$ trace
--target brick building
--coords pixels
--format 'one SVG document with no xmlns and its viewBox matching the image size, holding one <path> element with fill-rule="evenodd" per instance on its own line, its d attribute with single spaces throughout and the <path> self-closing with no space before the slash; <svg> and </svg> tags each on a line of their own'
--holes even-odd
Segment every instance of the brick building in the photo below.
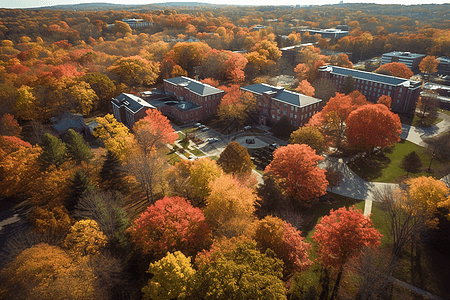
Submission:
<svg viewBox="0 0 450 300">
<path fill-rule="evenodd" d="M 437 58 L 438 61 L 439 59 L 439 63 L 437 67 L 437 73 L 440 75 L 450 75 L 450 57 L 444 57 L 446 56 Z"/>
<path fill-rule="evenodd" d="M 166 101 L 164 105 L 160 105 L 159 108 L 163 113 L 171 116 L 184 123 L 194 122 L 208 117 L 216 113 L 221 100 L 225 93 L 223 90 L 214 87 L 183 76 L 169 79 L 164 79 L 164 88 L 166 96 L 170 97 L 171 101 Z"/>
<path fill-rule="evenodd" d="M 406 114 L 413 114 L 415 110 L 416 104 L 421 92 L 421 83 L 417 81 L 374 73 L 328 65 L 319 68 L 318 78 L 325 78 L 333 81 L 339 91 L 341 90 L 345 78 L 351 75 L 355 81 L 355 89 L 361 92 L 367 99 L 367 100 L 375 103 L 381 95 L 387 95 L 391 97 L 392 101 L 391 107 L 394 112 Z"/>
<path fill-rule="evenodd" d="M 322 109 L 321 104 L 322 100 L 307 96 L 294 92 L 286 90 L 282 87 L 276 87 L 262 83 L 248 86 L 240 88 L 242 91 L 249 92 L 255 95 L 257 99 L 256 104 L 259 117 L 259 123 L 263 125 L 273 124 L 278 121 L 281 117 L 286 116 L 292 125 L 298 127 L 302 126 L 307 123 L 310 117 Z"/>
<path fill-rule="evenodd" d="M 426 55 L 422 54 L 418 54 L 414 53 L 397 51 L 393 51 L 393 52 L 386 53 L 382 55 L 381 65 L 382 64 L 383 65 L 389 63 L 396 62 L 405 64 L 412 72 L 416 74 L 419 73 L 419 65 L 422 60 Z"/>
<path fill-rule="evenodd" d="M 123 93 L 111 100 L 113 110 L 113 114 L 116 119 L 121 122 L 125 125 L 130 129 L 132 129 L 135 123 L 146 115 L 146 110 L 151 109 L 155 109 L 155 107 L 150 104 L 139 97 L 131 94 Z"/>
</svg>

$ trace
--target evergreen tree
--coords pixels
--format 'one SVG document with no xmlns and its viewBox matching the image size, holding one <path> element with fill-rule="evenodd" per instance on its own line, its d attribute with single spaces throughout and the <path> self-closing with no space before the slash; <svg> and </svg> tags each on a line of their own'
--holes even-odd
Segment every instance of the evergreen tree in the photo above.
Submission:
<svg viewBox="0 0 450 300">
<path fill-rule="evenodd" d="M 66 208 L 70 211 L 72 211 L 78 202 L 80 198 L 88 192 L 94 191 L 95 187 L 91 182 L 89 177 L 81 170 L 77 170 L 71 180 L 71 193 L 68 198 L 66 202 Z"/>
<path fill-rule="evenodd" d="M 66 145 L 61 140 L 54 136 L 48 133 L 45 133 L 41 143 L 39 144 L 42 148 L 42 152 L 39 157 L 39 160 L 43 168 L 47 168 L 51 165 L 58 167 L 66 160 L 66 151 L 67 153 Z"/>
<path fill-rule="evenodd" d="M 289 120 L 286 116 L 282 116 L 272 127 L 272 131 L 275 135 L 283 137 L 289 137 L 294 130 L 295 128 L 294 126 L 290 124 Z"/>
<path fill-rule="evenodd" d="M 354 91 L 355 89 L 355 81 L 352 75 L 348 75 L 344 80 L 342 87 L 343 92 L 347 95 Z"/>
<path fill-rule="evenodd" d="M 122 191 L 125 189 L 126 185 L 124 181 L 125 173 L 123 168 L 122 163 L 117 155 L 113 152 L 108 150 L 106 155 L 106 159 L 103 164 L 100 173 L 101 184 L 104 190 L 115 190 Z"/>
<path fill-rule="evenodd" d="M 77 133 L 73 129 L 69 129 L 67 132 L 65 137 L 67 141 L 66 145 L 67 149 L 67 153 L 70 158 L 74 160 L 79 164 L 83 161 L 87 163 L 92 156 L 91 151 L 89 144 L 85 142 L 81 134 Z"/>
<path fill-rule="evenodd" d="M 414 173 L 415 173 L 419 172 L 421 167 L 422 167 L 422 162 L 418 154 L 414 151 L 412 151 L 412 152 L 408 154 L 402 159 L 400 167 L 404 170 L 407 171 L 407 177 L 409 173 L 409 172 Z"/>
<path fill-rule="evenodd" d="M 225 173 L 238 174 L 251 173 L 253 166 L 253 164 L 246 148 L 242 146 L 237 142 L 233 141 L 234 142 L 230 142 L 221 154 L 218 160 L 218 165 L 222 168 Z"/>
</svg>

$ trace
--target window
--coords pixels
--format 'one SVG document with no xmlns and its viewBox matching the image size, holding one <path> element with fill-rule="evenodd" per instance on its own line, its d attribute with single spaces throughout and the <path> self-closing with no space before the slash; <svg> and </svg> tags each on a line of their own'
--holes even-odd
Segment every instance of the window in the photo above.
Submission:
<svg viewBox="0 0 450 300">
<path fill-rule="evenodd" d="M 277 109 L 277 113 L 281 113 L 281 109 Z"/>
<path fill-rule="evenodd" d="M 296 113 L 298 108 L 296 107 L 295 107 L 295 111 Z"/>
<path fill-rule="evenodd" d="M 293 113 L 290 113 L 290 118 L 293 118 Z"/>
<path fill-rule="evenodd" d="M 280 120 L 280 116 L 277 116 L 277 120 Z"/>
<path fill-rule="evenodd" d="M 291 110 L 294 110 L 294 108 L 295 107 L 291 106 Z"/>
<path fill-rule="evenodd" d="M 301 117 L 301 120 L 303 120 L 303 114 Z"/>
<path fill-rule="evenodd" d="M 295 120 L 297 117 L 297 115 L 295 115 Z"/>
<path fill-rule="evenodd" d="M 283 115 L 287 115 L 287 111 L 283 111 Z"/>
<path fill-rule="evenodd" d="M 276 115 L 272 114 L 272 119 L 275 119 L 275 116 Z"/>
<path fill-rule="evenodd" d="M 267 107 L 267 105 L 268 104 L 264 103 L 264 107 Z"/>
<path fill-rule="evenodd" d="M 294 121 L 294 126 L 296 126 L 296 121 Z"/>
<path fill-rule="evenodd" d="M 288 104 L 284 103 L 284 107 L 287 107 L 287 105 Z"/>
<path fill-rule="evenodd" d="M 398 98 L 397 103 L 398 105 L 400 101 L 400 100 Z"/>
</svg>

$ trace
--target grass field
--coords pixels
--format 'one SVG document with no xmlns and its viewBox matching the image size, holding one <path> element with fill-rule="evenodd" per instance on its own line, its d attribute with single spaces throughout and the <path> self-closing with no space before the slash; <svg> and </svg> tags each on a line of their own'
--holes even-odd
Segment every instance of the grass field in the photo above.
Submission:
<svg viewBox="0 0 450 300">
<path fill-rule="evenodd" d="M 407 177 L 406 176 L 407 172 L 400 168 L 401 160 L 408 154 L 414 150 L 420 157 L 422 162 L 422 167 L 420 172 L 415 174 L 409 173 L 409 177 L 432 176 L 436 178 L 440 176 L 436 175 L 438 174 L 426 172 L 431 160 L 431 153 L 424 148 L 408 141 L 403 140 L 388 149 L 387 149 L 382 153 L 376 153 L 365 159 L 364 164 L 363 164 L 362 159 L 358 159 L 348 165 L 354 172 L 367 181 L 384 182 L 398 182 Z M 433 159 L 431 170 L 432 170 L 440 166 L 443 163 L 437 159 Z"/>
</svg>

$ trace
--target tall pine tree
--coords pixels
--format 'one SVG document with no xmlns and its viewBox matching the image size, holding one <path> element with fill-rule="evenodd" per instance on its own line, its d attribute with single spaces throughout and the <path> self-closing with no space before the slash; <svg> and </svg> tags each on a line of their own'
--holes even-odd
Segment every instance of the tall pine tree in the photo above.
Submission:
<svg viewBox="0 0 450 300">
<path fill-rule="evenodd" d="M 106 155 L 106 159 L 103 164 L 100 173 L 101 185 L 104 190 L 113 190 L 124 191 L 126 188 L 125 179 L 125 173 L 123 168 L 122 163 L 117 155 L 113 152 L 108 150 Z"/>
<path fill-rule="evenodd" d="M 81 197 L 87 193 L 92 191 L 96 188 L 91 182 L 90 178 L 81 170 L 77 170 L 71 180 L 71 192 L 69 196 L 66 201 L 66 207 L 70 212 L 74 209 L 78 202 Z"/>
<path fill-rule="evenodd" d="M 88 143 L 86 143 L 82 135 L 76 132 L 72 129 L 69 129 L 66 134 L 65 137 L 67 141 L 66 145 L 67 149 L 67 155 L 79 164 L 83 161 L 87 163 L 92 156 L 90 147 Z"/>
<path fill-rule="evenodd" d="M 46 132 L 40 144 L 38 144 L 42 147 L 42 152 L 39 157 L 39 160 L 43 168 L 47 168 L 52 165 L 59 167 L 66 159 L 66 151 L 67 153 L 66 145 L 58 138 Z"/>
</svg>

